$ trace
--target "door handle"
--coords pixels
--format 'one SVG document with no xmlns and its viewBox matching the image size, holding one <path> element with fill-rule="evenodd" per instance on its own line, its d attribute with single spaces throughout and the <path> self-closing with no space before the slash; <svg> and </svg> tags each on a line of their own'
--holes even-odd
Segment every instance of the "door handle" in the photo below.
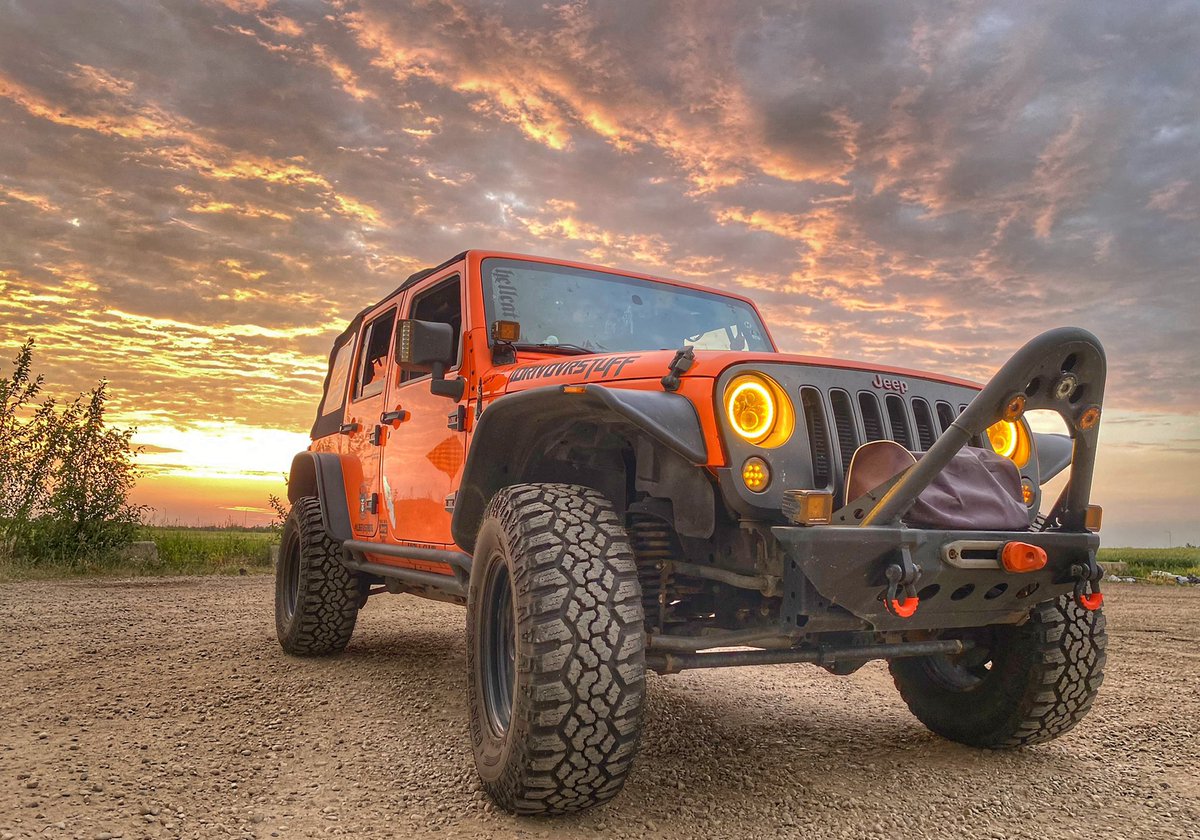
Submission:
<svg viewBox="0 0 1200 840">
<path fill-rule="evenodd" d="M 410 413 L 402 409 L 384 412 L 380 414 L 380 424 L 390 424 L 394 427 L 400 423 L 406 421 Z"/>
<path fill-rule="evenodd" d="M 356 422 L 342 423 L 338 428 L 338 434 L 348 435 L 358 431 L 361 425 Z"/>
</svg>

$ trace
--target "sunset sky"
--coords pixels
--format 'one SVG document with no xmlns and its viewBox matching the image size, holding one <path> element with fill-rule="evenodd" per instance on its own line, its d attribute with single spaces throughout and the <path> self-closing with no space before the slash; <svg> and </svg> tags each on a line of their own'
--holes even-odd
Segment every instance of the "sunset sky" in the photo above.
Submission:
<svg viewBox="0 0 1200 840">
<path fill-rule="evenodd" d="M 40 366 L 59 395 L 111 380 L 114 421 L 138 427 L 148 474 L 136 492 L 162 522 L 260 522 L 293 452 L 305 446 L 331 340 L 349 318 L 414 271 L 470 247 L 492 247 L 607 264 L 736 290 L 758 301 L 782 349 L 922 368 L 983 380 L 1022 342 L 1052 325 L 1083 325 L 1105 342 L 1111 368 L 1096 489 L 1109 545 L 1200 544 L 1200 4 L 1117 0 L 1048 3 L 768 2 L 427 2 L 280 0 L 0 0 L 0 347 L 8 360 L 28 335 L 37 338 Z"/>
</svg>

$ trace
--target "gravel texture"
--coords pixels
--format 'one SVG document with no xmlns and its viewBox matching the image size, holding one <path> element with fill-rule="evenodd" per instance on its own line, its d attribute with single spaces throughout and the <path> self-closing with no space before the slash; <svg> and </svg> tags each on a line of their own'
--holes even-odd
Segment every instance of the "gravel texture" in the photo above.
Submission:
<svg viewBox="0 0 1200 840">
<path fill-rule="evenodd" d="M 1104 837 L 1200 838 L 1200 590 L 1115 584 L 1107 586 L 1110 641 L 1107 678 L 1092 713 L 1079 727 L 1051 744 L 1008 752 L 980 751 L 944 741 L 924 730 L 902 704 L 883 665 L 874 662 L 852 677 L 839 679 L 809 665 L 717 670 L 650 679 L 643 745 L 625 791 L 613 803 L 583 815 L 554 819 L 515 818 L 496 811 L 480 793 L 473 769 L 464 710 L 464 611 L 400 595 L 371 599 L 344 655 L 321 661 L 286 657 L 275 642 L 269 577 L 0 583 L 0 838 L 319 837 L 563 838 L 594 837 L 766 838 L 771 837 Z"/>
</svg>

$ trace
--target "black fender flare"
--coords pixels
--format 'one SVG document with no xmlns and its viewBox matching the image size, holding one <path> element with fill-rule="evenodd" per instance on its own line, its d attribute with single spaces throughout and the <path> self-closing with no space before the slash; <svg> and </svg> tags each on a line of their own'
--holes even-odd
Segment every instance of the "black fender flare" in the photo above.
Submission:
<svg viewBox="0 0 1200 840">
<path fill-rule="evenodd" d="M 1052 433 L 1040 433 L 1034 432 L 1033 436 L 1035 444 L 1039 470 L 1039 484 L 1045 484 L 1065 469 L 1071 464 L 1074 444 L 1072 438 L 1068 435 Z"/>
<path fill-rule="evenodd" d="M 301 498 L 314 495 L 319 501 L 323 526 L 328 534 L 339 543 L 349 540 L 353 535 L 347 502 L 344 457 L 333 453 L 303 451 L 294 456 L 289 474 L 287 495 L 290 503 L 294 504 Z"/>
<path fill-rule="evenodd" d="M 536 445 L 549 432 L 576 419 L 609 421 L 632 428 L 695 465 L 704 465 L 709 457 L 698 413 L 688 398 L 664 391 L 618 388 L 592 383 L 580 386 L 547 386 L 502 396 L 488 406 L 476 423 L 454 506 L 452 532 L 455 542 L 466 551 L 473 551 L 476 534 L 487 503 L 500 488 L 520 482 Z"/>
</svg>

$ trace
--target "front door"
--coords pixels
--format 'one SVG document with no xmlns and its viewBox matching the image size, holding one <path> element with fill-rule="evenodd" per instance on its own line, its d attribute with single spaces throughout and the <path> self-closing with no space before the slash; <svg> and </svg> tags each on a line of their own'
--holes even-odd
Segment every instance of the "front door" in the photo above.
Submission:
<svg viewBox="0 0 1200 840">
<path fill-rule="evenodd" d="M 441 547 L 452 545 L 448 498 L 458 483 L 465 457 L 465 435 L 457 418 L 459 403 L 430 392 L 430 375 L 410 374 L 391 377 L 385 411 L 403 412 L 402 418 L 392 423 L 383 449 L 381 482 L 382 506 L 381 516 L 386 517 L 388 542 L 413 543 Z M 453 378 L 462 362 L 463 308 L 461 272 L 451 268 L 448 272 L 423 284 L 409 295 L 406 318 L 450 324 L 454 329 L 459 361 L 446 374 Z"/>
</svg>

